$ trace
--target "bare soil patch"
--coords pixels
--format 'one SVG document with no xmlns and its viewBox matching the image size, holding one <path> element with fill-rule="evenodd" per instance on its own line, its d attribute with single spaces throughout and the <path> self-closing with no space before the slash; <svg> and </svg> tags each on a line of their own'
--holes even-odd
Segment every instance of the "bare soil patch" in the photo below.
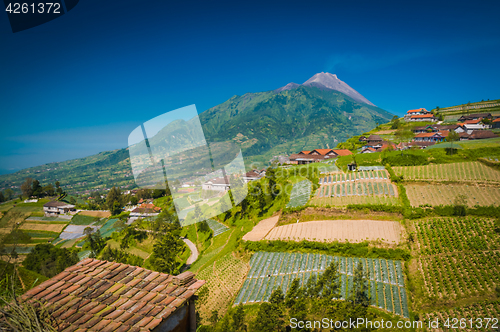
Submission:
<svg viewBox="0 0 500 332">
<path fill-rule="evenodd" d="M 402 214 L 375 211 L 351 210 L 345 209 L 326 208 L 318 207 L 309 207 L 301 211 L 280 215 L 279 226 L 298 222 L 297 221 L 298 218 L 299 222 L 304 222 L 316 220 L 335 220 L 340 219 L 363 220 L 402 220 Z"/>
<path fill-rule="evenodd" d="M 49 231 L 54 232 L 58 232 L 58 233 L 62 231 L 66 225 L 64 224 L 43 224 L 27 223 L 23 223 L 20 227 L 20 229 L 29 230 Z"/>
<path fill-rule="evenodd" d="M 78 213 L 81 215 L 90 216 L 92 217 L 107 218 L 111 216 L 111 213 L 108 211 L 97 211 L 87 210 L 83 210 Z"/>
<path fill-rule="evenodd" d="M 320 220 L 286 225 L 277 227 L 271 230 L 265 238 L 269 240 L 292 240 L 299 241 L 304 240 L 322 242 L 331 242 L 335 241 L 356 243 L 366 241 L 379 241 L 391 244 L 399 244 L 401 240 L 401 223 L 394 221 L 370 220 Z"/>
<path fill-rule="evenodd" d="M 258 223 L 251 231 L 243 236 L 243 240 L 248 241 L 259 241 L 263 239 L 276 225 L 277 224 L 279 219 L 279 215 L 277 215 L 263 220 Z"/>
</svg>

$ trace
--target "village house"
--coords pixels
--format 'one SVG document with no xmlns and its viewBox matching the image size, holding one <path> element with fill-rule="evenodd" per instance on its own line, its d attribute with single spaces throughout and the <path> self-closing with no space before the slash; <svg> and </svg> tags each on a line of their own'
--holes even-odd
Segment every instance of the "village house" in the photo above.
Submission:
<svg viewBox="0 0 500 332">
<path fill-rule="evenodd" d="M 472 120 L 491 119 L 492 117 L 491 113 L 477 113 L 475 114 L 464 115 L 462 116 L 456 121 L 460 122 L 463 122 L 471 120 Z"/>
<path fill-rule="evenodd" d="M 493 131 L 485 130 L 476 130 L 478 131 L 474 131 L 470 134 L 469 139 L 483 139 L 494 138 L 499 137 L 492 132 Z"/>
<path fill-rule="evenodd" d="M 438 132 L 444 130 L 450 131 L 452 130 L 457 132 L 464 132 L 463 128 L 459 125 L 458 124 L 452 125 L 439 125 L 435 124 L 437 125 L 418 126 L 413 128 L 412 131 L 416 134 L 430 132 Z"/>
<path fill-rule="evenodd" d="M 56 201 L 52 201 L 45 204 L 44 204 L 43 208 L 44 214 L 46 217 L 51 216 L 55 216 L 69 213 L 75 211 L 75 205 L 72 205 L 64 202 Z"/>
<path fill-rule="evenodd" d="M 431 112 L 428 111 L 424 108 L 418 108 L 420 109 L 408 110 L 404 117 L 405 122 L 414 121 L 434 121 L 432 120 L 418 120 L 421 119 L 427 119 L 434 118 L 434 117 Z"/>
<path fill-rule="evenodd" d="M 291 164 L 306 164 L 314 162 L 318 162 L 339 157 L 339 156 L 343 156 L 352 154 L 352 152 L 346 149 L 316 149 L 311 151 L 302 151 L 297 154 L 292 154 L 289 158 Z"/>
<path fill-rule="evenodd" d="M 489 128 L 489 126 L 481 122 L 482 119 L 477 119 L 475 120 L 467 120 L 463 122 L 463 126 L 467 132 L 467 133 L 471 134 L 473 130 L 483 130 Z"/>
<path fill-rule="evenodd" d="M 500 127 L 500 118 L 497 118 L 493 120 L 492 123 L 492 128 L 495 129 L 499 129 Z"/>
<path fill-rule="evenodd" d="M 205 284 L 205 280 L 197 280 L 192 272 L 185 272 L 179 275 L 175 276 L 125 264 L 88 258 L 68 268 L 59 274 L 35 287 L 22 295 L 22 299 L 39 301 L 53 307 L 54 311 L 51 315 L 59 325 L 59 331 L 114 331 L 118 332 L 135 331 L 196 332 L 195 292 Z"/>
<path fill-rule="evenodd" d="M 260 179 L 265 176 L 266 172 L 265 170 L 260 170 L 262 171 L 256 170 L 252 170 L 248 172 L 242 177 L 246 184 L 248 182 Z"/>
<path fill-rule="evenodd" d="M 419 121 L 424 122 L 436 122 L 439 120 L 432 114 L 423 114 L 419 115 L 414 115 L 410 116 L 408 121 L 411 122 Z"/>
<path fill-rule="evenodd" d="M 202 184 L 202 189 L 204 190 L 221 191 L 219 192 L 228 191 L 230 188 L 229 179 L 221 177 L 220 177 L 213 179 L 206 182 Z"/>
<path fill-rule="evenodd" d="M 374 147 L 382 144 L 383 140 L 379 135 L 370 135 L 367 139 L 367 144 L 364 146 L 369 146 Z"/>
<path fill-rule="evenodd" d="M 415 135 L 414 140 L 416 142 L 441 142 L 445 140 L 449 133 L 448 131 L 442 131 L 438 132 L 422 133 Z"/>
</svg>

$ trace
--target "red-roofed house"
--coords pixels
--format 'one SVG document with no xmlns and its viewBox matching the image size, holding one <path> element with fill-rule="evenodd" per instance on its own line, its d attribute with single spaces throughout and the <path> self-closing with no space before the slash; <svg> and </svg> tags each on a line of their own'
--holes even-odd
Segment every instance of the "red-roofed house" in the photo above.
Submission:
<svg viewBox="0 0 500 332">
<path fill-rule="evenodd" d="M 449 132 L 448 131 L 444 131 L 442 132 L 438 132 L 422 133 L 415 135 L 414 140 L 416 142 L 426 142 L 430 141 L 435 142 L 442 142 L 448 136 Z"/>
<path fill-rule="evenodd" d="M 422 114 L 420 115 L 411 115 L 407 121 L 413 122 L 416 121 L 426 121 L 435 122 L 439 120 L 432 114 Z"/>
<path fill-rule="evenodd" d="M 493 129 L 497 129 L 500 128 L 500 118 L 497 118 L 493 120 L 492 123 L 492 127 Z"/>
<path fill-rule="evenodd" d="M 192 272 L 185 272 L 176 276 L 148 270 L 143 268 L 130 265 L 87 258 L 25 293 L 21 298 L 26 301 L 35 300 L 43 302 L 49 310 L 52 310 L 51 316 L 57 321 L 60 331 L 114 331 L 118 332 L 133 331 L 157 331 L 190 332 L 196 331 L 195 292 L 206 283 L 202 280 L 197 280 Z"/>
<path fill-rule="evenodd" d="M 418 108 L 420 109 L 408 110 L 404 117 L 404 120 L 408 122 L 409 121 L 411 121 L 411 117 L 415 116 L 422 115 L 430 114 L 431 113 L 424 108 Z"/>
</svg>

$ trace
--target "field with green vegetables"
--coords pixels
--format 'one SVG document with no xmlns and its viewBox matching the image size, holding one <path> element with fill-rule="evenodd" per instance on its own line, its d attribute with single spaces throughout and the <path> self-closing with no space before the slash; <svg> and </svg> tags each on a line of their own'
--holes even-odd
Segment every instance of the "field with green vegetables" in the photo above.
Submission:
<svg viewBox="0 0 500 332">
<path fill-rule="evenodd" d="M 378 259 L 344 257 L 316 254 L 258 252 L 253 255 L 250 261 L 250 269 L 243 285 L 235 300 L 235 304 L 244 303 L 250 303 L 268 301 L 273 290 L 280 287 L 285 294 L 294 279 L 298 277 L 301 286 L 305 286 L 309 278 L 321 275 L 332 261 L 338 263 L 341 281 L 341 298 L 345 300 L 353 284 L 353 271 L 358 264 L 362 264 L 369 277 L 369 289 L 371 305 L 405 317 L 409 317 L 408 304 L 402 265 L 401 261 Z"/>
</svg>

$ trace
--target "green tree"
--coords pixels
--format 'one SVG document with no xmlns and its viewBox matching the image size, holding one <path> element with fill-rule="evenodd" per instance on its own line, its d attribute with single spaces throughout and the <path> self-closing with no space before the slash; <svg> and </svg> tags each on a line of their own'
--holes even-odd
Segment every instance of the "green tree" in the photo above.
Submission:
<svg viewBox="0 0 500 332">
<path fill-rule="evenodd" d="M 414 135 L 414 134 L 411 130 L 407 129 L 399 129 L 401 130 L 397 130 L 394 135 L 397 142 L 400 143 L 405 143 L 409 142 L 413 139 Z M 403 148 L 401 151 L 401 155 L 403 155 Z"/>
<path fill-rule="evenodd" d="M 84 246 L 83 249 L 87 249 L 91 252 L 89 257 L 94 258 L 96 258 L 104 247 L 106 246 L 106 242 L 102 238 L 99 230 L 95 230 L 95 232 L 91 227 L 87 227 L 84 229 L 84 233 L 86 236 L 86 241 Z"/>
<path fill-rule="evenodd" d="M 450 154 L 452 154 L 454 153 L 453 142 L 458 141 L 460 138 L 460 134 L 453 130 L 451 130 L 446 138 L 446 141 L 450 142 Z"/>
<path fill-rule="evenodd" d="M 360 305 L 368 308 L 370 301 L 368 293 L 368 278 L 365 272 L 361 263 L 358 263 L 354 270 L 353 282 L 353 286 L 350 290 L 350 294 L 349 299 L 354 305 Z"/>
<path fill-rule="evenodd" d="M 0 202 L 4 202 L 6 200 L 2 192 L 0 190 Z"/>
<path fill-rule="evenodd" d="M 7 188 L 4 192 L 5 200 L 7 201 L 12 199 L 13 197 L 14 199 L 14 193 L 12 189 L 11 188 Z"/>
<path fill-rule="evenodd" d="M 210 318 L 208 319 L 211 324 L 214 329 L 217 323 L 218 323 L 219 319 L 218 311 L 216 310 L 212 310 Z"/>
<path fill-rule="evenodd" d="M 45 195 L 50 196 L 54 196 L 55 192 L 55 189 L 53 185 L 51 184 L 48 185 L 43 187 L 43 193 L 44 191 Z"/>
<path fill-rule="evenodd" d="M 182 250 L 184 245 L 184 243 L 180 240 L 178 236 L 174 235 L 173 232 L 167 232 L 159 238 L 154 244 L 153 248 L 153 252 L 150 257 L 150 262 L 152 266 L 156 271 L 171 274 L 176 274 L 178 271 L 178 263 L 177 258 Z"/>
<path fill-rule="evenodd" d="M 55 182 L 56 187 L 56 191 L 61 197 L 64 193 L 64 192 L 62 188 L 60 186 L 60 182 L 58 181 Z"/>
<path fill-rule="evenodd" d="M 247 326 L 245 324 L 245 314 L 242 303 L 236 307 L 236 308 L 232 313 L 231 317 L 232 315 L 231 331 L 236 332 L 244 332 L 247 330 Z"/>
<path fill-rule="evenodd" d="M 107 209 L 113 214 L 111 215 L 116 215 L 120 213 L 121 212 L 122 202 L 122 195 L 120 189 L 114 186 L 113 186 L 111 190 L 109 192 L 106 198 L 106 203 Z"/>
<path fill-rule="evenodd" d="M 35 179 L 32 183 L 32 195 L 36 197 L 40 197 L 43 193 L 43 189 L 41 186 L 39 181 Z"/>
<path fill-rule="evenodd" d="M 23 263 L 24 266 L 28 269 L 34 271 L 50 278 L 61 272 L 68 267 L 78 263 L 79 260 L 76 252 L 66 248 L 58 248 L 50 244 L 38 244 L 27 256 Z"/>
<path fill-rule="evenodd" d="M 467 205 L 468 197 L 465 195 L 461 194 L 456 196 L 454 202 L 454 215 L 459 216 L 465 216 L 467 213 Z"/>
<path fill-rule="evenodd" d="M 25 179 L 25 181 L 21 186 L 21 190 L 24 197 L 28 198 L 32 196 L 33 192 L 33 179 L 28 177 L 28 178 Z"/>
</svg>

